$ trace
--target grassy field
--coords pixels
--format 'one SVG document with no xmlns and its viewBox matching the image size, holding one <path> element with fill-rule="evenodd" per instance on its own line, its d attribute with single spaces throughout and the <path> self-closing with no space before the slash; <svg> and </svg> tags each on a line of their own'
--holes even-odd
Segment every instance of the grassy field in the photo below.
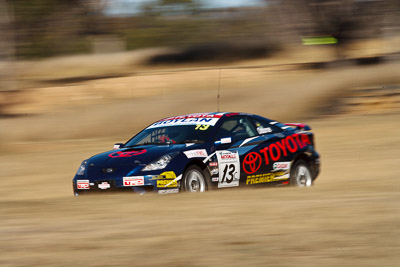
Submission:
<svg viewBox="0 0 400 267">
<path fill-rule="evenodd" d="M 80 161 L 96 153 L 110 149 L 115 142 L 123 141 L 154 120 L 168 115 L 215 110 L 219 69 L 206 69 L 170 71 L 164 69 L 125 77 L 86 81 L 51 89 L 44 87 L 33 89 L 41 92 L 39 102 L 24 102 L 12 107 L 32 115 L 0 119 L 0 265 L 5 266 L 150 266 L 380 266 L 398 266 L 400 243 L 400 184 L 399 180 L 400 126 L 399 102 L 396 93 L 391 100 L 393 105 L 366 104 L 350 111 L 343 107 L 340 113 L 321 115 L 320 111 L 339 96 L 348 95 L 352 88 L 367 86 L 383 86 L 400 83 L 398 63 L 363 67 L 351 67 L 323 70 L 292 70 L 287 66 L 224 69 L 221 74 L 221 109 L 256 113 L 283 121 L 301 121 L 311 125 L 316 136 L 317 150 L 321 153 L 322 171 L 313 188 L 274 188 L 247 190 L 225 190 L 208 192 L 203 194 L 147 195 L 122 194 L 80 197 L 73 197 L 71 181 Z M 94 99 L 70 100 L 75 85 L 89 96 L 102 96 Z M 27 93 L 24 97 L 34 99 Z M 62 92 L 67 98 L 59 97 Z"/>
</svg>

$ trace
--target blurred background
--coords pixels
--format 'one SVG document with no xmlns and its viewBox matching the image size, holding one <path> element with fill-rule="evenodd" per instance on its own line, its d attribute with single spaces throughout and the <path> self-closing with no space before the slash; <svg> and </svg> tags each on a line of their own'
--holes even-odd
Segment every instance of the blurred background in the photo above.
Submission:
<svg viewBox="0 0 400 267">
<path fill-rule="evenodd" d="M 77 264 L 92 266 L 138 265 L 205 266 L 217 265 L 290 266 L 397 266 L 399 260 L 399 201 L 400 105 L 400 0 L 33 0 L 0 0 L 0 266 L 44 265 L 59 266 Z M 164 117 L 189 113 L 217 111 L 217 94 L 221 94 L 219 110 L 248 112 L 285 122 L 303 122 L 311 125 L 316 136 L 317 150 L 321 153 L 322 171 L 313 188 L 302 190 L 292 188 L 249 190 L 226 190 L 196 195 L 152 196 L 120 195 L 73 198 L 71 181 L 81 161 L 97 153 L 111 149 L 114 143 L 123 142 L 154 121 Z"/>
</svg>

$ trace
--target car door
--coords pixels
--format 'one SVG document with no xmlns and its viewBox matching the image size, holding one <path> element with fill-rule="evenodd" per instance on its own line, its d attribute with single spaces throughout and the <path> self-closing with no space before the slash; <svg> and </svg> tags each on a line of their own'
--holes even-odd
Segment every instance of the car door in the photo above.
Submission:
<svg viewBox="0 0 400 267">
<path fill-rule="evenodd" d="M 289 173 L 291 156 L 286 148 L 286 144 L 283 142 L 289 133 L 284 130 L 285 126 L 276 122 L 249 116 L 233 116 L 226 119 L 221 125 L 216 134 L 216 142 L 220 142 L 219 146 L 216 152 L 219 166 L 219 178 L 218 187 L 248 186 L 269 185 L 274 185 L 286 182 L 289 178 Z"/>
<path fill-rule="evenodd" d="M 249 146 L 246 141 L 251 139 L 257 136 L 257 132 L 252 123 L 247 116 L 241 115 L 226 117 L 217 130 L 215 137 L 215 142 L 217 149 L 215 152 L 217 158 L 219 174 L 218 181 L 218 188 L 233 187 L 243 185 L 245 181 L 242 174 L 241 163 L 248 150 L 253 148 L 256 145 Z"/>
</svg>

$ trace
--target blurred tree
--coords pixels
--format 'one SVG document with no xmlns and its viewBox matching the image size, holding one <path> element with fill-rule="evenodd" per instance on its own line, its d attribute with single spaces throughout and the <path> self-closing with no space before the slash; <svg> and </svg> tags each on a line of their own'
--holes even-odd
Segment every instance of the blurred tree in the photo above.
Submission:
<svg viewBox="0 0 400 267">
<path fill-rule="evenodd" d="M 14 14 L 15 19 L 14 24 L 14 30 L 16 37 L 16 52 L 19 57 L 43 57 L 55 55 L 88 52 L 90 49 L 89 41 L 85 39 L 85 34 L 94 34 L 102 31 L 101 23 L 102 11 L 106 3 L 104 0 L 37 0 L 33 1 L 29 0 L 7 0 Z"/>
<path fill-rule="evenodd" d="M 333 36 L 337 41 L 336 45 L 338 58 L 344 57 L 346 48 L 348 43 L 356 39 L 364 38 L 374 36 L 379 36 L 380 24 L 383 18 L 384 13 L 383 8 L 390 0 L 370 0 L 366 1 L 360 0 L 278 0 L 274 1 L 270 0 L 265 0 L 279 6 L 279 12 L 284 19 L 298 35 L 298 41 L 303 36 Z"/>
<path fill-rule="evenodd" d="M 160 0 L 154 4 L 157 7 L 154 9 L 158 10 L 160 15 L 166 16 L 187 15 L 191 15 L 196 14 L 200 6 L 198 2 L 195 0 Z"/>
<path fill-rule="evenodd" d="M 0 0 L 0 91 L 6 91 L 15 89 L 15 83 L 14 58 L 15 54 L 14 47 L 13 22 L 13 16 L 9 9 L 8 5 L 4 0 Z M 1 105 L 0 107 L 0 114 L 1 112 Z"/>
</svg>

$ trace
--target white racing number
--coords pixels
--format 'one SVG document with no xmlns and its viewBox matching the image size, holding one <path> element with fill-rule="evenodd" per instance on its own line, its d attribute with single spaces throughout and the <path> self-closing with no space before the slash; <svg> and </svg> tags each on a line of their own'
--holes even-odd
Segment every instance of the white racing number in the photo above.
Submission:
<svg viewBox="0 0 400 267">
<path fill-rule="evenodd" d="M 218 161 L 219 171 L 219 175 L 218 188 L 239 186 L 240 170 L 239 156 L 238 152 L 224 151 L 217 151 L 216 153 Z"/>
</svg>

